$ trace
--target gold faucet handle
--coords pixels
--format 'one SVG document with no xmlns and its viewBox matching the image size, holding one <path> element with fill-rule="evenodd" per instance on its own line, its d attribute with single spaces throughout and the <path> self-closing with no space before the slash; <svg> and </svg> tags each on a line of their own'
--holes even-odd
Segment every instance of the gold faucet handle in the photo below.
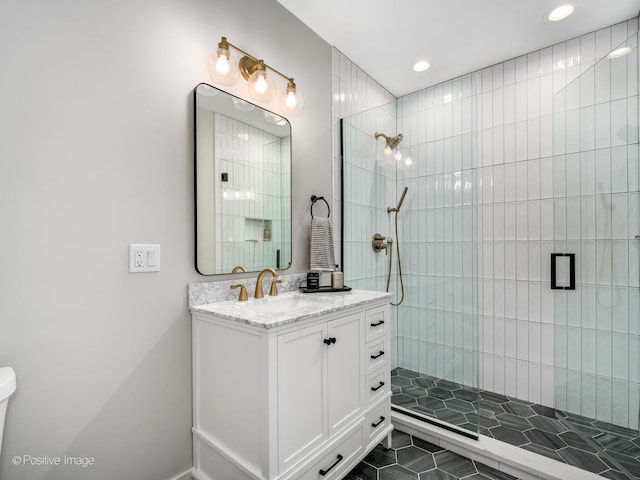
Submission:
<svg viewBox="0 0 640 480">
<path fill-rule="evenodd" d="M 236 284 L 230 286 L 231 289 L 240 288 L 240 292 L 239 296 L 238 301 L 246 301 L 248 300 L 248 296 L 246 288 L 244 284 Z"/>
<path fill-rule="evenodd" d="M 277 286 L 278 283 L 282 283 L 282 280 L 280 279 L 276 279 L 274 278 L 271 283 L 270 291 L 269 295 L 272 296 L 276 296 L 278 295 Z"/>
</svg>

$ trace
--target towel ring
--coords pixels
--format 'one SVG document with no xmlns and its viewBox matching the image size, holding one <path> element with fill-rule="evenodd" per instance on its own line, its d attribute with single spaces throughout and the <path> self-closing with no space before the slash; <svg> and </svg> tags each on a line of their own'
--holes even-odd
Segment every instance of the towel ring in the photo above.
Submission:
<svg viewBox="0 0 640 480">
<path fill-rule="evenodd" d="M 327 201 L 324 197 L 318 197 L 312 194 L 311 199 L 311 203 L 312 201 L 311 208 L 311 214 L 313 218 L 313 206 L 316 202 L 320 200 L 324 201 L 327 207 L 328 210 L 327 219 L 330 215 L 330 207 Z"/>
</svg>

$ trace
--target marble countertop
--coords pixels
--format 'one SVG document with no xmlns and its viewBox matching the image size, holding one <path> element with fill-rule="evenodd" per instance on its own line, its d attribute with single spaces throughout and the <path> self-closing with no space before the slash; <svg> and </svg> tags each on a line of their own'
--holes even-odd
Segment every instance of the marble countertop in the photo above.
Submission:
<svg viewBox="0 0 640 480">
<path fill-rule="evenodd" d="M 352 290 L 348 292 L 334 292 L 305 294 L 298 292 L 286 292 L 274 297 L 267 296 L 262 299 L 251 299 L 242 302 L 235 300 L 199 305 L 190 307 L 191 312 L 205 314 L 267 329 L 289 324 L 316 316 L 336 312 L 352 307 L 365 305 L 368 303 L 392 298 L 392 293 L 360 290 Z"/>
</svg>

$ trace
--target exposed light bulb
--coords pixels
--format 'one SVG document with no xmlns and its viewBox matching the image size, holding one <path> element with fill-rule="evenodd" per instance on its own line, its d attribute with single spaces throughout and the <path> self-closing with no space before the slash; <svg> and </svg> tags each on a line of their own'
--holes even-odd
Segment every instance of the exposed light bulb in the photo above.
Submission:
<svg viewBox="0 0 640 480">
<path fill-rule="evenodd" d="M 293 78 L 290 78 L 287 85 L 286 90 L 281 93 L 279 100 L 282 111 L 285 115 L 292 116 L 299 116 L 304 106 L 304 99 L 301 93 L 297 89 Z"/>
<path fill-rule="evenodd" d="M 259 94 L 263 94 L 267 91 L 268 87 L 266 79 L 266 75 L 261 74 L 257 76 L 254 86 L 255 91 Z"/>
<path fill-rule="evenodd" d="M 294 108 L 297 104 L 297 100 L 295 92 L 291 91 L 290 91 L 288 92 L 287 93 L 285 102 L 288 108 Z"/>
<path fill-rule="evenodd" d="M 398 150 L 397 150 L 394 156 L 394 157 L 396 161 L 400 161 L 402 158 L 402 153 Z"/>
<path fill-rule="evenodd" d="M 226 75 L 229 73 L 230 69 L 229 60 L 227 56 L 219 54 L 215 66 L 216 72 L 221 75 Z"/>
<path fill-rule="evenodd" d="M 275 84 L 271 76 L 267 76 L 266 67 L 262 61 L 259 61 L 255 69 L 248 80 L 248 88 L 251 98 L 259 102 L 270 102 L 275 95 Z"/>
<path fill-rule="evenodd" d="M 410 157 L 406 157 L 404 161 L 405 165 L 410 166 L 412 163 L 412 159 Z"/>
<path fill-rule="evenodd" d="M 209 56 L 208 65 L 210 76 L 214 83 L 222 85 L 234 85 L 238 76 L 238 65 L 230 51 L 225 37 L 222 37 L 221 41 L 218 45 L 218 48 L 215 53 Z"/>
<path fill-rule="evenodd" d="M 390 155 L 392 152 L 392 150 L 390 146 L 388 145 L 386 145 L 384 149 L 384 154 L 386 155 Z"/>
</svg>

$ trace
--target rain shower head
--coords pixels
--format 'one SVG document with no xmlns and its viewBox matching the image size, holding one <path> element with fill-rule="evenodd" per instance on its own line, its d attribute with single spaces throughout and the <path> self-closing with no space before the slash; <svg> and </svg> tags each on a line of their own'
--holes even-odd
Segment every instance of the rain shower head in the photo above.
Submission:
<svg viewBox="0 0 640 480">
<path fill-rule="evenodd" d="M 392 150 L 400 143 L 404 135 L 400 133 L 393 137 L 388 136 L 382 133 L 377 132 L 374 134 L 376 141 L 380 137 L 384 137 L 386 144 L 384 149 L 384 153 L 388 155 L 391 154 Z"/>
</svg>

